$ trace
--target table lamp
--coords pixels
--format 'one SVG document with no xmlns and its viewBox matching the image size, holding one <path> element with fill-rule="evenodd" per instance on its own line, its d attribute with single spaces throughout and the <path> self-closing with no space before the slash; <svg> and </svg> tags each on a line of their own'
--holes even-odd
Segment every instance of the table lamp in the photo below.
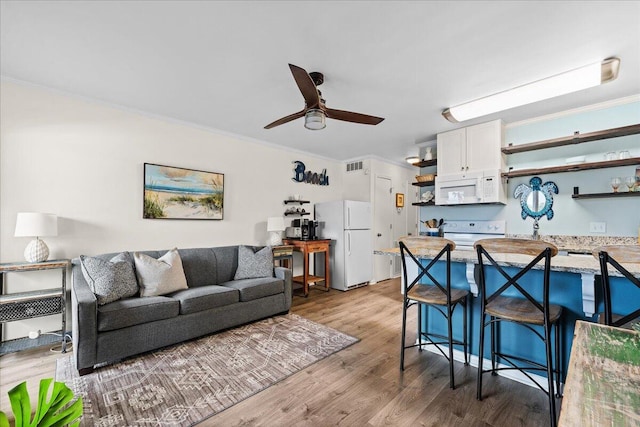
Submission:
<svg viewBox="0 0 640 427">
<path fill-rule="evenodd" d="M 24 252 L 25 259 L 29 262 L 33 263 L 47 261 L 49 254 L 49 250 L 44 241 L 39 238 L 43 236 L 57 236 L 57 216 L 53 214 L 41 213 L 18 213 L 16 222 L 15 237 L 36 237 L 27 246 Z"/>
<path fill-rule="evenodd" d="M 271 246 L 277 246 L 282 245 L 282 239 L 281 232 L 285 230 L 285 226 L 283 217 L 269 217 L 267 223 L 267 231 L 269 232 L 269 236 L 267 244 Z"/>
</svg>

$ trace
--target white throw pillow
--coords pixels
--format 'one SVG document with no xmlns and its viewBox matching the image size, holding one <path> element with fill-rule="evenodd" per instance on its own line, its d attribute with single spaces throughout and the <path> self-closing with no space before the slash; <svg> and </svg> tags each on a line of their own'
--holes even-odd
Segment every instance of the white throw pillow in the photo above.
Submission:
<svg viewBox="0 0 640 427">
<path fill-rule="evenodd" d="M 188 289 L 188 287 L 181 260 L 177 249 L 174 248 L 161 257 L 157 259 L 141 253 L 134 253 L 134 258 L 138 283 L 140 287 L 140 297 L 165 295 L 179 290 Z"/>
</svg>

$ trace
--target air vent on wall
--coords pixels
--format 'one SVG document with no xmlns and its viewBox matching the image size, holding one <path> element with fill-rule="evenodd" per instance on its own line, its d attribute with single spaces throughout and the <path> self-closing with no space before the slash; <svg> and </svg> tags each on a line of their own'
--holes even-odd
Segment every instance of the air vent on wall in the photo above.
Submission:
<svg viewBox="0 0 640 427">
<path fill-rule="evenodd" d="M 359 170 L 362 170 L 363 166 L 363 162 L 361 161 L 356 162 L 348 163 L 346 166 L 346 170 L 347 172 L 351 172 Z"/>
</svg>

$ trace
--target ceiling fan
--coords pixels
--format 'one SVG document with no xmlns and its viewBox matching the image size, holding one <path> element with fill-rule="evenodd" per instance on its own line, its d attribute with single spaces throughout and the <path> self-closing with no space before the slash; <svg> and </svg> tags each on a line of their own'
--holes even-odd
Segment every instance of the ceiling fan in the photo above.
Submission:
<svg viewBox="0 0 640 427">
<path fill-rule="evenodd" d="M 270 129 L 301 117 L 305 117 L 305 128 L 313 130 L 319 130 L 326 127 L 325 119 L 327 118 L 356 123 L 372 125 L 377 125 L 385 119 L 383 118 L 352 112 L 327 108 L 324 100 L 320 91 L 317 87 L 323 83 L 324 77 L 322 73 L 316 72 L 307 73 L 307 71 L 290 63 L 289 65 L 295 81 L 302 94 L 305 101 L 305 109 L 279 119 L 265 126 L 265 129 Z"/>
</svg>

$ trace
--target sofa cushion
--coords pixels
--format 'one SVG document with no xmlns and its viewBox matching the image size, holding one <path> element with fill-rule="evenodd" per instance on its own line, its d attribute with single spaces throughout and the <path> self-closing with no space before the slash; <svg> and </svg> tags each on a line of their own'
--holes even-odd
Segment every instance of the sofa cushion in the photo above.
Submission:
<svg viewBox="0 0 640 427">
<path fill-rule="evenodd" d="M 176 292 L 170 295 L 170 297 L 179 301 L 180 305 L 180 314 L 188 314 L 203 311 L 209 309 L 228 305 L 236 303 L 240 300 L 238 290 L 227 287 L 212 285 L 186 289 Z"/>
<path fill-rule="evenodd" d="M 98 331 L 103 332 L 174 317 L 178 316 L 180 307 L 179 301 L 168 297 L 155 296 L 144 298 L 130 298 L 119 300 L 103 306 L 98 307 Z"/>
<path fill-rule="evenodd" d="M 273 255 L 271 246 L 267 246 L 259 250 L 255 248 L 247 246 L 239 246 L 238 251 L 238 265 L 234 279 L 244 279 L 268 277 L 273 277 Z"/>
<path fill-rule="evenodd" d="M 218 284 L 217 265 L 216 253 L 210 248 L 199 248 L 195 249 L 178 249 L 189 288 L 210 285 L 214 285 Z"/>
<path fill-rule="evenodd" d="M 229 246 L 225 247 L 220 247 L 212 248 L 216 258 L 217 264 L 217 284 L 224 282 L 233 280 L 238 264 L 238 246 Z"/>
<path fill-rule="evenodd" d="M 115 256 L 109 260 L 81 255 L 80 258 L 81 269 L 84 277 L 90 288 L 97 298 L 98 305 L 103 305 L 124 298 L 135 296 L 138 292 L 138 285 L 133 267 L 133 259 L 128 252 L 124 252 Z"/>
<path fill-rule="evenodd" d="M 143 297 L 165 295 L 179 290 L 188 288 L 180 256 L 177 249 L 172 249 L 158 259 L 152 257 L 138 252 L 134 252 L 134 257 L 137 277 L 140 288 L 140 296 Z"/>
<path fill-rule="evenodd" d="M 270 277 L 266 278 L 258 278 L 235 280 L 222 283 L 219 285 L 236 289 L 240 292 L 240 301 L 250 301 L 264 297 L 278 294 L 284 292 L 284 282 L 283 280 Z"/>
</svg>

